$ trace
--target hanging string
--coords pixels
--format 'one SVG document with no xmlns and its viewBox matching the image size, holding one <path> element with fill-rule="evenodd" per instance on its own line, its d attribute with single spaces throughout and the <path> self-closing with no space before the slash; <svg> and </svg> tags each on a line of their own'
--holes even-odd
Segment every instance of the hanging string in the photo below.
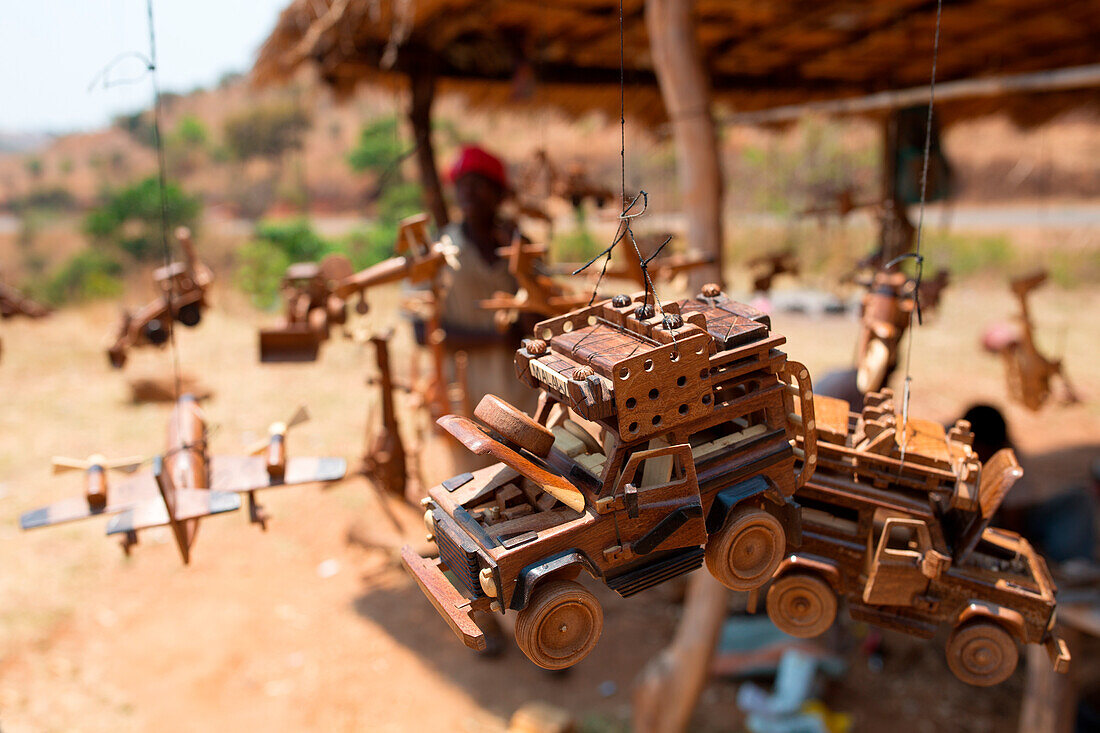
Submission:
<svg viewBox="0 0 1100 733">
<path fill-rule="evenodd" d="M 160 216 L 160 232 L 164 268 L 172 265 L 172 254 L 168 230 L 169 220 L 167 197 L 167 173 L 166 152 L 162 134 L 162 117 L 161 94 L 158 76 L 157 50 L 152 0 L 146 0 L 146 15 L 149 39 L 149 56 L 135 51 L 121 53 L 109 62 L 94 76 L 89 85 L 89 92 L 99 84 L 104 89 L 137 83 L 148 75 L 153 91 L 153 108 L 152 135 L 157 157 L 157 173 Z M 174 328 L 175 316 L 172 307 L 172 287 L 170 284 L 162 290 L 167 314 L 166 324 L 172 360 L 174 399 L 178 402 L 182 392 L 182 381 L 179 349 Z M 110 75 L 113 69 L 128 59 L 138 59 L 144 66 L 143 74 L 113 79 Z M 200 446 L 184 445 L 176 450 L 187 450 L 197 447 L 204 449 L 204 444 Z M 179 424 L 177 424 L 177 434 L 181 434 Z"/>
<path fill-rule="evenodd" d="M 603 257 L 603 262 L 600 273 L 594 286 L 588 305 L 592 305 L 597 296 L 600 285 L 605 275 L 614 250 L 619 243 L 625 240 L 629 242 L 643 274 L 644 296 L 639 310 L 642 315 L 650 309 L 650 297 L 654 305 L 650 318 L 660 310 L 668 326 L 668 318 L 656 292 L 648 267 L 650 263 L 671 240 L 671 236 L 647 258 L 641 252 L 632 229 L 633 220 L 645 214 L 648 207 L 648 194 L 643 189 L 627 204 L 625 165 L 625 44 L 623 0 L 619 1 L 620 79 L 620 165 L 622 208 L 619 218 L 619 224 L 615 238 L 609 246 L 571 274 L 578 275 Z M 639 199 L 641 199 L 641 209 L 635 212 Z"/>
<path fill-rule="evenodd" d="M 906 351 L 903 397 L 901 460 L 904 464 L 908 436 L 907 430 L 912 380 L 911 373 L 914 327 L 913 320 L 915 314 L 921 324 L 921 312 L 919 288 L 922 280 L 924 260 L 921 254 L 922 239 L 933 120 L 936 77 L 942 13 L 942 0 L 937 0 L 931 74 L 929 90 L 929 102 L 926 123 L 920 190 L 919 212 L 916 236 L 916 250 L 913 254 L 917 268 L 914 291 L 914 309 L 910 311 Z"/>
<path fill-rule="evenodd" d="M 166 153 L 161 130 L 162 115 L 161 96 L 158 75 L 157 51 L 153 9 L 153 0 L 147 0 L 146 4 L 150 54 L 148 68 L 154 93 L 153 110 L 153 136 L 157 154 L 158 174 L 158 187 L 160 203 L 161 233 L 164 267 L 170 267 L 172 260 L 171 248 L 168 231 L 169 221 L 167 198 L 167 172 Z M 176 402 L 181 398 L 182 384 L 179 349 L 175 333 L 175 318 L 172 309 L 172 292 L 169 286 L 164 292 L 165 303 L 168 314 L 168 329 L 170 349 L 172 355 L 175 396 Z"/>
</svg>

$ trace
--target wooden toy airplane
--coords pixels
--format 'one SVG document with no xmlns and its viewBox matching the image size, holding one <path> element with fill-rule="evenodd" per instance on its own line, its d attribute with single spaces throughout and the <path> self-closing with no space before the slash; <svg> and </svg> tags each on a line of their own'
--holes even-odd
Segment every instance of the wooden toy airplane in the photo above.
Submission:
<svg viewBox="0 0 1100 733">
<path fill-rule="evenodd" d="M 205 295 L 214 278 L 212 271 L 198 259 L 192 243 L 190 229 L 180 226 L 174 231 L 184 253 L 184 261 L 157 268 L 153 274 L 154 283 L 163 294 L 134 313 L 124 311 L 118 327 L 116 339 L 108 351 L 109 363 L 118 370 L 125 365 L 128 349 L 148 345 L 163 346 L 168 340 L 175 320 L 190 328 L 196 326 L 201 320 L 203 310 L 209 306 Z"/>
<path fill-rule="evenodd" d="M 361 315 L 367 312 L 365 292 L 376 286 L 404 281 L 414 284 L 429 282 L 433 283 L 445 263 L 457 269 L 455 246 L 448 240 L 433 242 L 427 231 L 428 216 L 421 214 L 401 221 L 395 248 L 396 256 L 355 273 L 349 261 L 341 255 L 330 255 L 318 265 L 313 263 L 297 263 L 288 268 L 283 283 L 286 311 L 281 325 L 260 331 L 260 362 L 313 361 L 317 359 L 320 344 L 329 338 L 331 326 L 346 324 L 348 299 L 357 294 L 360 298 L 355 308 Z"/>
<path fill-rule="evenodd" d="M 122 546 L 127 555 L 137 540 L 139 530 L 163 526 L 170 527 L 184 563 L 188 564 L 200 519 L 241 508 L 241 494 L 247 494 L 250 521 L 265 529 L 267 517 L 254 495 L 260 490 L 282 486 L 339 480 L 346 474 L 346 461 L 341 458 L 287 458 L 286 431 L 308 420 L 308 413 L 301 407 L 289 421 L 270 426 L 270 435 L 250 448 L 246 456 L 209 455 L 207 451 L 207 430 L 202 410 L 193 396 L 184 395 L 176 404 L 169 418 L 167 452 L 153 459 L 151 468 L 109 487 L 107 476 L 109 470 L 134 471 L 145 461 L 135 458 L 109 460 L 98 454 L 84 460 L 53 458 L 54 473 L 70 470 L 85 471 L 85 494 L 22 514 L 21 529 L 27 530 L 105 515 L 113 515 L 108 524 L 107 535 L 122 535 Z"/>
<path fill-rule="evenodd" d="M 498 329 L 505 331 L 516 321 L 520 313 L 534 314 L 544 318 L 559 315 L 586 304 L 592 298 L 589 293 L 571 292 L 543 271 L 542 262 L 548 250 L 546 246 L 525 242 L 517 235 L 509 246 L 497 249 L 497 254 L 508 259 L 509 271 L 518 283 L 517 293 L 495 292 L 492 297 L 479 302 L 480 307 L 496 311 L 494 318 Z"/>
</svg>

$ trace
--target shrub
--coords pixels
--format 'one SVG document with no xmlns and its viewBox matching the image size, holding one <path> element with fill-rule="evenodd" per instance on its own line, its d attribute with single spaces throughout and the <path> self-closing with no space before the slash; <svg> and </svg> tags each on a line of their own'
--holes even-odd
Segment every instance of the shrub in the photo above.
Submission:
<svg viewBox="0 0 1100 733">
<path fill-rule="evenodd" d="M 362 129 L 356 146 L 348 153 L 347 160 L 352 169 L 357 172 L 371 172 L 377 174 L 383 173 L 399 160 L 408 146 L 403 140 L 396 118 L 386 117 L 369 123 Z"/>
<path fill-rule="evenodd" d="M 279 283 L 287 267 L 294 262 L 309 261 L 318 261 L 328 254 L 339 250 L 337 245 L 319 236 L 304 218 L 287 222 L 262 222 L 256 226 L 253 240 L 239 250 L 238 286 L 252 297 L 253 302 L 260 307 L 269 308 L 277 304 Z"/>
<path fill-rule="evenodd" d="M 98 249 L 88 248 L 77 253 L 51 275 L 40 286 L 28 288 L 33 292 L 39 291 L 42 298 L 52 305 L 60 305 L 67 302 L 117 296 L 123 291 L 121 277 L 123 273 L 123 268 L 120 262 Z"/>
<path fill-rule="evenodd" d="M 311 120 L 304 110 L 292 103 L 279 103 L 250 109 L 227 120 L 224 127 L 226 145 L 239 160 L 246 160 L 258 157 L 277 161 L 287 152 L 301 148 L 303 135 L 310 128 Z"/>
<path fill-rule="evenodd" d="M 83 229 L 97 244 L 116 247 L 138 261 L 152 261 L 161 254 L 162 238 L 161 200 L 158 181 L 154 176 L 127 187 L 108 192 L 102 204 L 88 213 L 84 221 Z M 179 225 L 194 226 L 202 209 L 199 197 L 189 196 L 175 184 L 169 183 L 164 191 L 169 232 Z"/>
</svg>

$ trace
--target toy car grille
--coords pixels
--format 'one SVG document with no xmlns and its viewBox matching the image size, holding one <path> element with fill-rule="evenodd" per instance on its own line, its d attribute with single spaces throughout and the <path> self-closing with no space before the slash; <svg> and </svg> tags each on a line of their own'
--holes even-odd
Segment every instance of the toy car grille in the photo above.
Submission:
<svg viewBox="0 0 1100 733">
<path fill-rule="evenodd" d="M 478 577 L 479 567 L 477 552 L 471 547 L 472 542 L 461 534 L 461 529 L 452 522 L 444 513 L 436 511 L 435 516 L 435 534 L 441 560 L 461 586 L 459 590 L 464 590 L 471 598 L 481 595 Z"/>
</svg>

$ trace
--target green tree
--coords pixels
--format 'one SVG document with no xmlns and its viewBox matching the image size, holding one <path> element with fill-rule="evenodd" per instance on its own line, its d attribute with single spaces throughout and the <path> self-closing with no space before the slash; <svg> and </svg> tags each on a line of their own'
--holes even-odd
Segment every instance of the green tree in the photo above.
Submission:
<svg viewBox="0 0 1100 733">
<path fill-rule="evenodd" d="M 327 254 L 341 250 L 336 244 L 323 238 L 314 231 L 306 219 L 299 219 L 286 222 L 261 222 L 255 228 L 253 240 L 240 249 L 237 283 L 253 300 L 259 307 L 270 308 L 277 302 L 279 284 L 287 267 L 294 262 L 317 262 Z"/>
<path fill-rule="evenodd" d="M 86 215 L 83 225 L 84 232 L 98 245 L 118 248 L 137 261 L 153 261 L 161 254 L 162 236 L 161 201 L 158 181 L 154 176 L 134 184 L 108 192 L 101 204 Z M 169 232 L 180 225 L 193 227 L 201 212 L 201 200 L 196 196 L 189 196 L 175 183 L 168 183 L 165 192 L 165 205 Z"/>
<path fill-rule="evenodd" d="M 380 175 L 395 165 L 404 157 L 408 144 L 404 141 L 396 119 L 392 117 L 386 117 L 371 122 L 362 129 L 356 146 L 348 153 L 347 160 L 352 169 L 357 172 L 370 172 Z"/>
</svg>

